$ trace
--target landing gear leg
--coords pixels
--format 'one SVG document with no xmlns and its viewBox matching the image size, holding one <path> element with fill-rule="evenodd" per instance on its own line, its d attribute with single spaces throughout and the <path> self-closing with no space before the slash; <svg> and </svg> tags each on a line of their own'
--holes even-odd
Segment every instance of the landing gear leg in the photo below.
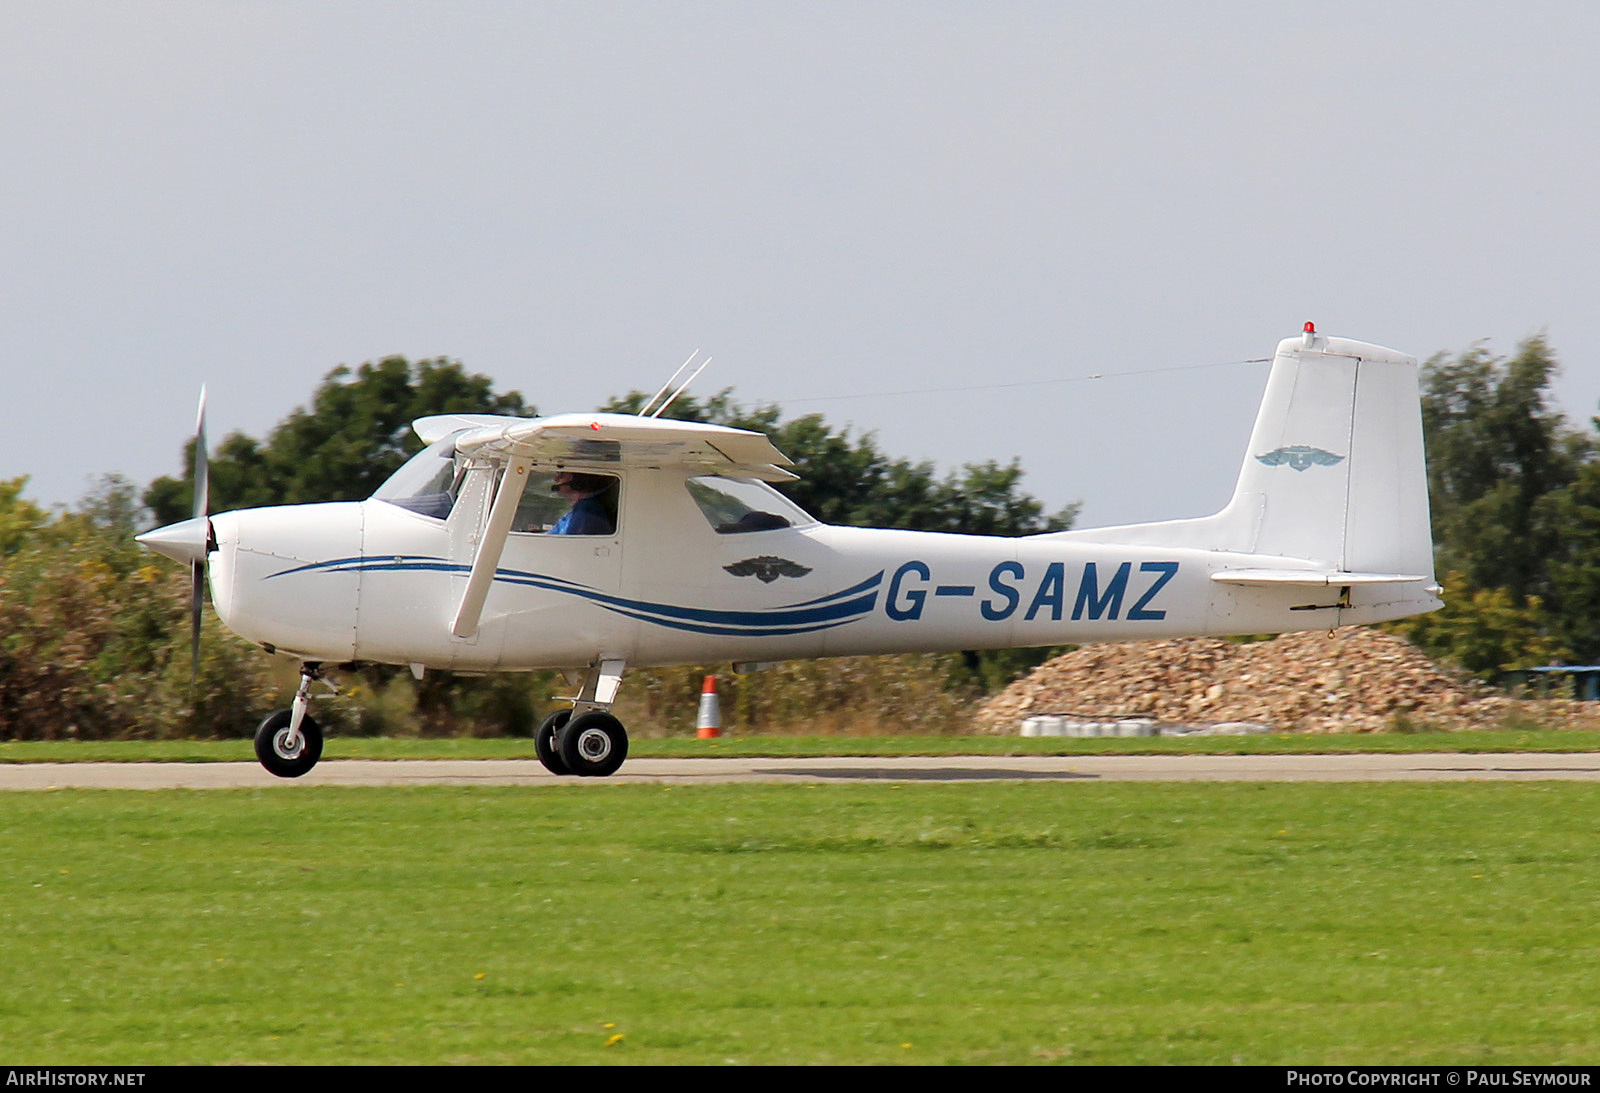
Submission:
<svg viewBox="0 0 1600 1093">
<path fill-rule="evenodd" d="M 628 738 L 622 723 L 608 712 L 614 703 L 625 665 L 621 660 L 605 660 L 590 668 L 571 712 L 561 711 L 547 719 L 540 729 L 538 740 L 541 761 L 555 773 L 568 773 L 591 777 L 609 776 L 621 767 L 628 752 Z M 545 754 L 547 726 L 555 757 L 565 769 L 558 771 Z"/>
<path fill-rule="evenodd" d="M 254 745 L 258 759 L 270 773 L 283 778 L 299 777 L 310 771 L 320 759 L 324 742 L 320 727 L 307 713 L 311 684 L 320 678 L 321 664 L 307 661 L 302 667 L 300 684 L 290 709 L 277 711 L 266 718 L 256 730 Z"/>
</svg>

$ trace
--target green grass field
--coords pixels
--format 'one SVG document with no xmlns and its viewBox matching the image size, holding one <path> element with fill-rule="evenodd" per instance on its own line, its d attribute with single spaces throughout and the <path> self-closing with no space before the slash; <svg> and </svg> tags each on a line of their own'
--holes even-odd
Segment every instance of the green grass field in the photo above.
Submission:
<svg viewBox="0 0 1600 1093">
<path fill-rule="evenodd" d="M 207 1063 L 1593 1063 L 1600 1054 L 1600 831 L 1593 787 L 1574 783 L 1319 785 L 978 784 L 938 785 L 467 788 L 15 793 L 0 795 L 0 901 L 8 944 L 0 992 L 0 1054 L 9 1065 Z"/>
</svg>

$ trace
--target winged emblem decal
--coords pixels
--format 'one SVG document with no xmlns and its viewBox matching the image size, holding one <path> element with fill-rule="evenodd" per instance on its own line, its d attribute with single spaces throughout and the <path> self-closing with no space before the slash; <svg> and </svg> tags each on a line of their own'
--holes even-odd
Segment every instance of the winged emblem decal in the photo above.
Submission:
<svg viewBox="0 0 1600 1093">
<path fill-rule="evenodd" d="M 1303 445 L 1292 445 L 1279 448 L 1267 453 L 1254 456 L 1258 461 L 1269 466 L 1287 465 L 1297 472 L 1302 472 L 1314 465 L 1331 466 L 1340 462 L 1345 458 L 1322 449 Z"/>
<path fill-rule="evenodd" d="M 763 583 L 772 583 L 780 577 L 800 578 L 813 571 L 809 568 L 779 556 L 765 555 L 759 557 L 749 558 L 723 567 L 725 571 L 736 577 L 754 576 Z"/>
</svg>

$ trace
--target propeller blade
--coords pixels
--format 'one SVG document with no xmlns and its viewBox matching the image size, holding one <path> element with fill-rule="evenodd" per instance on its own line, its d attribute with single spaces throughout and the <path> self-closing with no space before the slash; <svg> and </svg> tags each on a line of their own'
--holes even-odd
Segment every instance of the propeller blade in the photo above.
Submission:
<svg viewBox="0 0 1600 1093">
<path fill-rule="evenodd" d="M 209 503 L 209 465 L 205 424 L 206 414 L 206 391 L 203 385 L 200 397 L 197 421 L 194 460 L 194 517 L 207 516 Z"/>
<path fill-rule="evenodd" d="M 209 462 L 205 423 L 206 415 L 206 391 L 203 385 L 198 406 L 194 459 L 194 517 L 203 521 L 208 516 L 209 500 Z M 202 630 L 204 587 L 206 578 L 206 544 L 202 545 L 198 558 L 191 562 L 191 587 L 190 606 L 191 628 L 191 693 L 197 684 Z M 203 525 L 203 533 L 209 540 L 209 525 Z"/>
<path fill-rule="evenodd" d="M 190 604 L 191 626 L 191 691 L 197 683 L 200 654 L 200 644 L 202 624 L 203 590 L 205 579 L 205 562 L 202 560 L 191 563 L 191 589 Z"/>
</svg>

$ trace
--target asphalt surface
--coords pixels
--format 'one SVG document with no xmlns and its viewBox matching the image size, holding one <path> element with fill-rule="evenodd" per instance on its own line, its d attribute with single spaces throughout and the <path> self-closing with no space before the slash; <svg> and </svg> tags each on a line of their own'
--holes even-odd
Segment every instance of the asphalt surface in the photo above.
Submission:
<svg viewBox="0 0 1600 1093">
<path fill-rule="evenodd" d="M 868 781 L 962 782 L 1008 780 L 1080 782 L 1117 781 L 1217 782 L 1224 781 L 1319 782 L 1600 780 L 1600 754 L 1435 754 L 1388 754 L 1232 756 L 956 757 L 633 759 L 611 778 L 597 779 L 552 776 L 536 760 L 406 761 L 329 760 L 298 780 L 279 780 L 254 763 L 131 763 L 17 764 L 0 766 L 0 790 L 40 790 L 68 788 L 179 789 L 403 785 L 504 785 L 597 787 L 616 783 L 701 784 L 728 783 L 856 783 Z"/>
</svg>

